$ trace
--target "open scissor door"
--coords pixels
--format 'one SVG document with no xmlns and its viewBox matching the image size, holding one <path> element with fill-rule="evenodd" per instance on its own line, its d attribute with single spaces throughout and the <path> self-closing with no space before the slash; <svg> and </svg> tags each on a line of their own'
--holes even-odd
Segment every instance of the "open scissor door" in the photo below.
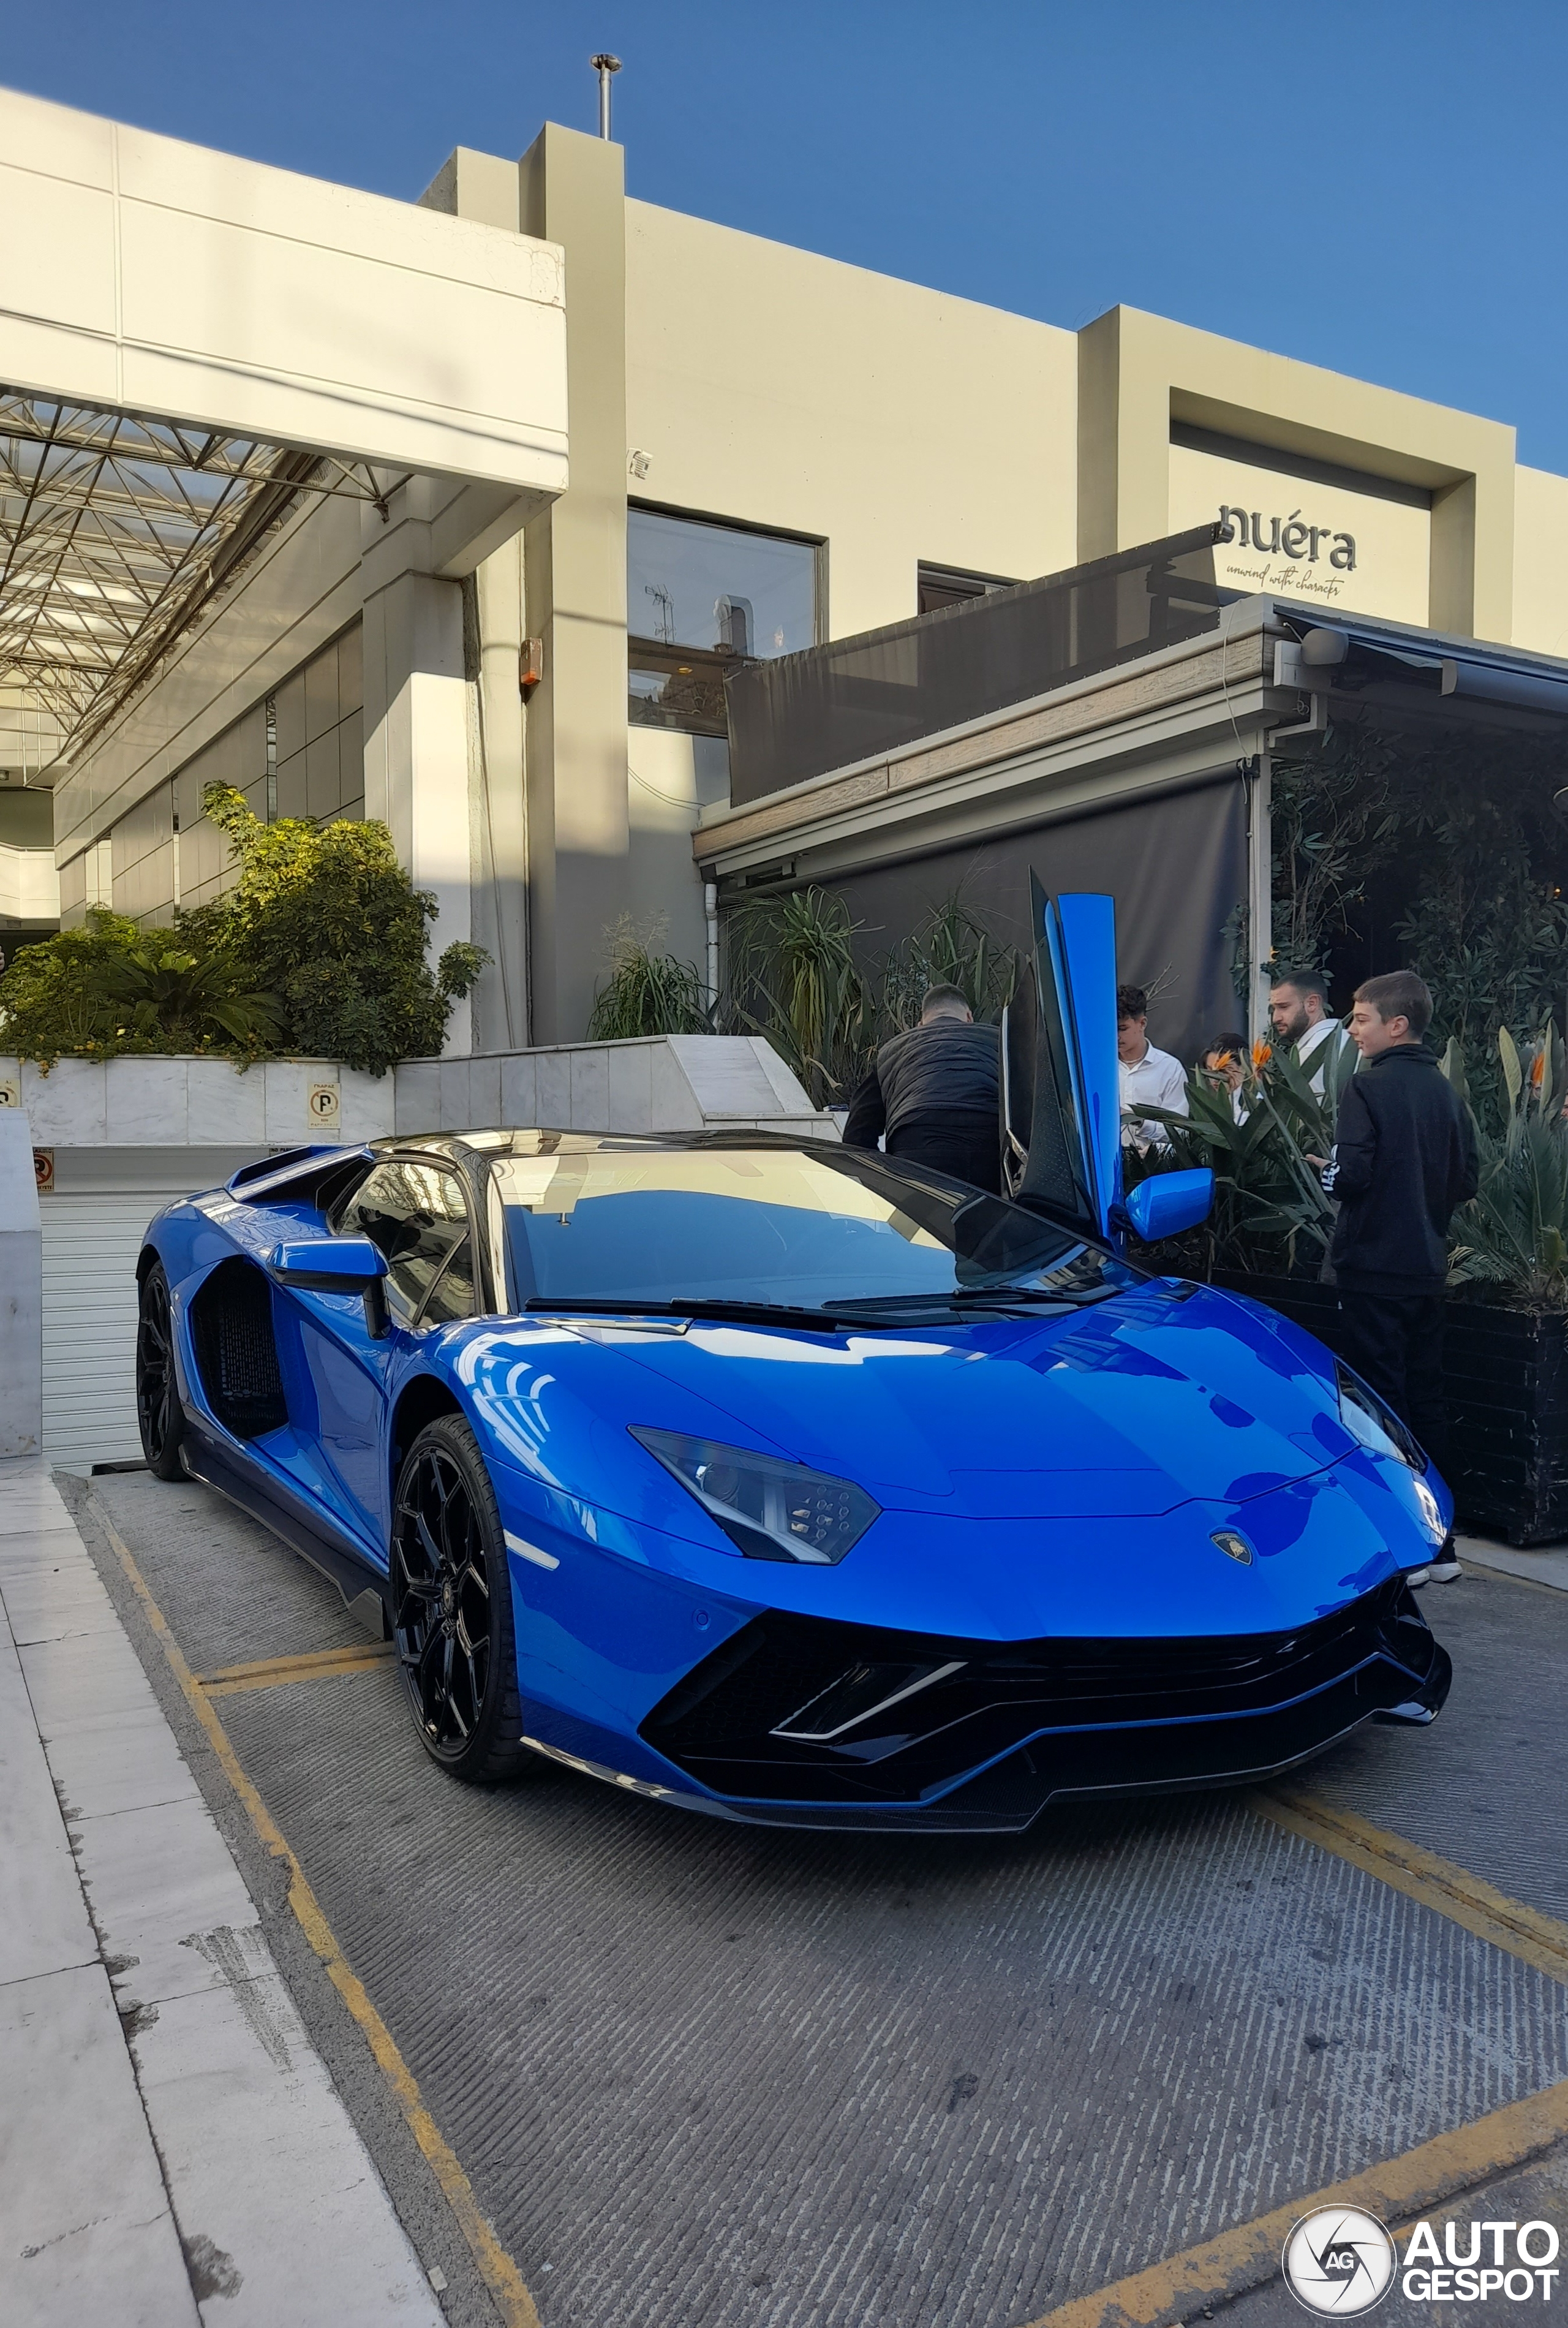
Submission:
<svg viewBox="0 0 1568 2328">
<path fill-rule="evenodd" d="M 1030 873 L 1031 970 L 1003 1015 L 1001 1095 L 1003 1171 L 1008 1193 L 1092 1235 L 1109 1236 L 1112 1214 L 1121 1198 L 1120 1103 L 1116 1036 L 1114 906 L 1111 897 L 1085 893 L 1048 898 L 1036 875 Z"/>
</svg>

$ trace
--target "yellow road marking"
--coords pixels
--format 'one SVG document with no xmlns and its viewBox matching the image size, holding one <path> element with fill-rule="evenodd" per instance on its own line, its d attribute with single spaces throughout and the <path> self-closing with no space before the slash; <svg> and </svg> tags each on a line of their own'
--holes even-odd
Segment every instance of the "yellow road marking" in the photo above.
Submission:
<svg viewBox="0 0 1568 2328">
<path fill-rule="evenodd" d="M 324 1651 L 250 1661 L 194 1676 L 196 1686 L 210 1697 L 217 1697 L 359 1670 L 382 1663 L 393 1653 L 391 1643 L 369 1641 Z"/>
<path fill-rule="evenodd" d="M 1031 2328 L 1155 2328 L 1274 2278 L 1284 2240 L 1297 2220 L 1322 2206 L 1359 2206 L 1392 2223 L 1405 2220 L 1541 2154 L 1568 2136 L 1568 2081 L 1441 2136 L 1387 2164 L 1291 2203 L 1027 2323 Z M 1252 1808 L 1287 1830 L 1329 1851 L 1559 1981 L 1568 1982 L 1568 1926 L 1513 1900 L 1469 1872 L 1338 1807 L 1308 1795 L 1272 1788 L 1251 1796 Z"/>
<path fill-rule="evenodd" d="M 1319 2208 L 1343 2205 L 1362 2208 L 1391 2224 L 1407 2221 L 1503 2172 L 1524 2164 L 1568 2136 L 1567 2080 L 1429 2142 L 1394 2160 L 1288 2204 L 1083 2298 L 1074 2299 L 1028 2323 L 1028 2328 L 1151 2328 L 1190 2318 L 1193 2310 L 1234 2297 L 1278 2276 L 1283 2241 L 1298 2220 Z"/>
<path fill-rule="evenodd" d="M 1568 1926 L 1508 1897 L 1468 1871 L 1372 1824 L 1354 1813 L 1305 1794 L 1267 1789 L 1251 1797 L 1252 1807 L 1276 1824 L 1332 1853 L 1561 1982 L 1568 1983 Z"/>
<path fill-rule="evenodd" d="M 414 2139 L 431 2167 L 507 2328 L 541 2328 L 536 2305 L 514 2261 L 502 2246 L 454 2152 L 424 2104 L 417 2082 L 368 1995 L 344 1957 L 295 1854 L 241 1766 L 203 1687 L 192 1672 L 131 1554 L 96 1499 L 91 1507 L 162 1647 L 165 1659 L 246 1811 L 259 1841 L 289 1872 L 288 1902 L 300 1927 L 361 2031 L 390 2084 Z"/>
</svg>

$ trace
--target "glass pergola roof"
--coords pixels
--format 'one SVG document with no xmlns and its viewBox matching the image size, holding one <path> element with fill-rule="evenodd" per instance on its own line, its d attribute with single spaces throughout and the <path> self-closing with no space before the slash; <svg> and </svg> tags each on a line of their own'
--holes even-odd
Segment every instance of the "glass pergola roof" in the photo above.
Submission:
<svg viewBox="0 0 1568 2328">
<path fill-rule="evenodd" d="M 183 630 L 302 495 L 343 494 L 381 508 L 405 477 L 334 456 L 164 420 L 52 401 L 0 387 L 0 699 L 59 730 L 59 757 L 74 758 L 159 662 Z"/>
</svg>

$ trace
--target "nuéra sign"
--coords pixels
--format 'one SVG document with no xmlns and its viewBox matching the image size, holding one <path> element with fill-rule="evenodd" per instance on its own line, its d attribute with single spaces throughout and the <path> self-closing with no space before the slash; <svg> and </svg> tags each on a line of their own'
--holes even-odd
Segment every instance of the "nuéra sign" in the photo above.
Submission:
<svg viewBox="0 0 1568 2328">
<path fill-rule="evenodd" d="M 1270 555 L 1282 555 L 1292 560 L 1319 561 L 1321 543 L 1332 544 L 1327 557 L 1331 567 L 1346 572 L 1356 570 L 1356 540 L 1351 534 L 1301 521 L 1299 509 L 1282 521 L 1277 514 L 1268 518 L 1226 504 L 1219 509 L 1220 541 L 1226 544 L 1236 543 Z"/>
</svg>

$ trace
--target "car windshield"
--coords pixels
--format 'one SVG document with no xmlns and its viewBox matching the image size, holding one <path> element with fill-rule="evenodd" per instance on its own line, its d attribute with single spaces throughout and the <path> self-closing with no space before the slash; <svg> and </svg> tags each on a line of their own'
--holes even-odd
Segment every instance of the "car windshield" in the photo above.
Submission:
<svg viewBox="0 0 1568 2328">
<path fill-rule="evenodd" d="M 1074 1234 L 1000 1198 L 892 1168 L 875 1152 L 767 1146 L 667 1150 L 626 1143 L 576 1146 L 562 1141 L 553 1152 L 497 1156 L 492 1165 L 504 1216 L 515 1299 L 521 1307 L 540 1300 L 628 1301 L 728 1300 L 814 1308 L 842 1302 L 938 1297 L 1000 1286 L 1042 1288 L 1050 1273 L 1082 1256 L 1091 1266 L 1072 1274 L 1096 1278 L 1101 1257 Z"/>
</svg>

